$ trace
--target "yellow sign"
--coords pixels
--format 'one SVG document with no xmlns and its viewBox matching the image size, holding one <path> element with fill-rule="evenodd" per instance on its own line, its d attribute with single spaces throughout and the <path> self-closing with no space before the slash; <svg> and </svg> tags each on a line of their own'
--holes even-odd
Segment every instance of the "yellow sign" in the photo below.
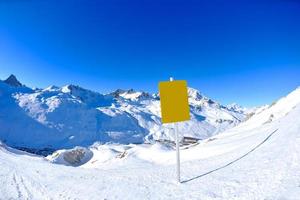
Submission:
<svg viewBox="0 0 300 200">
<path fill-rule="evenodd" d="M 172 81 L 160 82 L 159 85 L 160 100 L 161 106 L 162 123 L 169 123 L 176 122 L 185 121 L 190 119 L 189 105 L 188 100 L 187 86 L 187 82 L 183 80 L 180 80 L 176 81 Z"/>
</svg>

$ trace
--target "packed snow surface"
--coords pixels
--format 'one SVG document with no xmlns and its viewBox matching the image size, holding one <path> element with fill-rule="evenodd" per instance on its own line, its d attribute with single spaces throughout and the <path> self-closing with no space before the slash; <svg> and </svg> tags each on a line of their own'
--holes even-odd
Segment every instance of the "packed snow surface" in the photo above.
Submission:
<svg viewBox="0 0 300 200">
<path fill-rule="evenodd" d="M 152 199 L 271 199 L 286 199 L 295 200 L 300 198 L 300 88 L 273 105 L 254 115 L 248 120 L 233 128 L 222 133 L 201 141 L 195 146 L 181 150 L 181 184 L 176 182 L 175 159 L 175 151 L 172 146 L 164 145 L 160 143 L 150 144 L 105 144 L 97 143 L 87 148 L 76 147 L 68 150 L 60 150 L 45 158 L 15 150 L 3 144 L 0 145 L 0 199 Z M 69 166 L 74 162 L 77 167 Z"/>
</svg>

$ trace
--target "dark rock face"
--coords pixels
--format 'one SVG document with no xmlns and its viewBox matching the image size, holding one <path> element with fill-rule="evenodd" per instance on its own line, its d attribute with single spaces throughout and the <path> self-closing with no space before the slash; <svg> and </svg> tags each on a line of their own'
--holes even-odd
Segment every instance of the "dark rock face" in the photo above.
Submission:
<svg viewBox="0 0 300 200">
<path fill-rule="evenodd" d="M 14 75 L 10 75 L 6 80 L 4 80 L 5 83 L 11 86 L 16 87 L 22 87 L 23 86 L 17 79 Z"/>
<path fill-rule="evenodd" d="M 127 91 L 121 89 L 117 89 L 117 90 L 109 94 L 111 95 L 115 98 L 117 98 L 121 96 L 119 95 L 123 93 Z"/>
<path fill-rule="evenodd" d="M 63 158 L 69 165 L 74 166 L 79 166 L 87 162 L 91 159 L 93 155 L 92 151 L 86 148 L 78 147 L 75 148 L 67 151 L 63 153 Z"/>
</svg>

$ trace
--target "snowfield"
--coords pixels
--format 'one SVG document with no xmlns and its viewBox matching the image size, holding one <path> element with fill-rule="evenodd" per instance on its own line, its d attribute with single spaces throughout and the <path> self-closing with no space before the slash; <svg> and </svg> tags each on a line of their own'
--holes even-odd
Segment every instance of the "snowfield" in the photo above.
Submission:
<svg viewBox="0 0 300 200">
<path fill-rule="evenodd" d="M 164 145 L 160 143 L 144 144 L 108 144 L 96 143 L 88 147 L 76 147 L 72 149 L 57 151 L 45 158 L 18 151 L 1 143 L 0 148 L 0 199 L 130 199 L 266 199 L 286 199 L 295 200 L 300 199 L 300 87 L 286 97 L 281 99 L 274 104 L 253 115 L 250 119 L 230 129 L 201 141 L 196 145 L 189 147 L 181 147 L 181 160 L 182 184 L 176 183 L 175 159 L 175 151 L 172 145 Z M 114 111 L 107 111 L 110 115 L 114 115 Z M 133 94 L 129 98 L 136 98 Z"/>
</svg>

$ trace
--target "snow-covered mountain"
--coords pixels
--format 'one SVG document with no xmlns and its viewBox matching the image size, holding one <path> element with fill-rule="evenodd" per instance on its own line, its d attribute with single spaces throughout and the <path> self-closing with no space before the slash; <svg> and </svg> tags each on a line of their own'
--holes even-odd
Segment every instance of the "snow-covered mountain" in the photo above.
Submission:
<svg viewBox="0 0 300 200">
<path fill-rule="evenodd" d="M 4 81 L 0 81 L 0 139 L 11 146 L 33 148 L 52 148 L 56 149 L 64 147 L 85 146 L 91 145 L 96 141 L 104 143 L 109 142 L 124 143 L 134 143 L 151 142 L 155 140 L 173 140 L 172 127 L 161 124 L 159 95 L 143 92 L 131 90 L 117 90 L 108 94 L 102 94 L 95 92 L 73 85 L 67 85 L 62 87 L 50 86 L 44 89 L 31 89 L 22 84 L 13 75 Z M 179 130 L 183 135 L 197 138 L 204 139 L 223 131 L 238 124 L 246 118 L 246 114 L 242 111 L 240 107 L 226 107 L 216 102 L 205 96 L 195 89 L 189 88 L 189 100 L 191 111 L 191 119 L 190 121 L 179 124 Z"/>
</svg>

